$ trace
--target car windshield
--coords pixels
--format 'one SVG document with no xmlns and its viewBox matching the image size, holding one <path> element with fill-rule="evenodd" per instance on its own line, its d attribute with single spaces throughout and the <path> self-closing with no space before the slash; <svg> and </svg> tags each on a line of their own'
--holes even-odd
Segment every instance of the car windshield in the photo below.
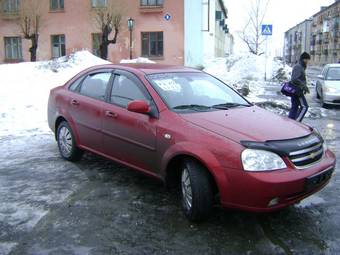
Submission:
<svg viewBox="0 0 340 255">
<path fill-rule="evenodd" d="M 163 73 L 161 74 L 156 74 L 148 75 L 148 78 L 154 87 L 170 109 L 174 111 L 208 111 L 220 109 L 221 110 L 225 110 L 237 107 L 247 107 L 251 105 L 232 89 L 217 79 L 205 73 Z"/>
<path fill-rule="evenodd" d="M 330 67 L 327 73 L 326 80 L 340 80 L 340 67 L 334 68 L 336 67 L 332 67 L 331 69 Z"/>
</svg>

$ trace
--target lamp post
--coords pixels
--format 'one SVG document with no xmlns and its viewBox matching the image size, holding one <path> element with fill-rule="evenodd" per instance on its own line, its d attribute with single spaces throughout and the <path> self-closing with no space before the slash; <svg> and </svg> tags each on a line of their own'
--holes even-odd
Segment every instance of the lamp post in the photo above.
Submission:
<svg viewBox="0 0 340 255">
<path fill-rule="evenodd" d="M 128 28 L 130 32 L 130 49 L 129 47 L 130 53 L 130 59 L 132 59 L 132 33 L 135 23 L 134 19 L 132 19 L 131 16 L 128 20 Z"/>
</svg>

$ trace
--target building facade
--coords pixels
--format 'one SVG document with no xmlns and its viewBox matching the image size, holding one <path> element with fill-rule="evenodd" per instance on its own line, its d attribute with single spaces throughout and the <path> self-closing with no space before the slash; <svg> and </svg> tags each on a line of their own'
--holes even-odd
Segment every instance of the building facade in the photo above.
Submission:
<svg viewBox="0 0 340 255">
<path fill-rule="evenodd" d="M 213 40 L 209 42 L 204 41 L 202 28 L 204 20 L 202 15 L 196 15 L 203 12 L 204 0 L 115 0 L 121 3 L 119 10 L 123 16 L 116 44 L 111 44 L 109 48 L 108 59 L 115 63 L 130 56 L 130 35 L 127 24 L 129 18 L 134 19 L 134 26 L 132 32 L 132 57 L 146 57 L 159 63 L 194 66 L 199 66 L 203 64 L 203 60 L 205 45 L 213 45 L 217 53 L 224 44 L 222 33 L 223 29 L 214 34 Z M 39 12 L 41 17 L 39 33 L 39 42 L 37 54 L 37 60 L 47 60 L 70 54 L 75 51 L 86 49 L 99 56 L 99 48 L 101 37 L 101 30 L 95 18 L 99 8 L 107 8 L 109 0 L 39 0 Z M 32 42 L 23 38 L 19 23 L 21 5 L 24 0 L 1 0 L 0 25 L 0 63 L 7 63 L 25 61 L 29 61 L 30 57 L 29 50 Z M 216 31 L 215 22 L 209 21 L 212 25 L 211 31 Z M 209 0 L 211 6 L 215 6 L 215 0 Z M 216 0 L 217 3 L 223 0 Z"/>
<path fill-rule="evenodd" d="M 339 25 L 340 19 L 340 1 L 336 0 L 333 4 L 327 7 L 321 7 L 321 10 L 309 19 L 301 23 L 289 30 L 285 33 L 285 45 L 284 54 L 286 62 L 290 64 L 294 64 L 302 52 L 305 51 L 309 52 L 311 56 L 311 61 L 313 65 L 324 65 L 330 63 L 337 63 L 340 59 L 340 29 Z"/>
<path fill-rule="evenodd" d="M 340 1 L 336 1 L 335 3 L 330 6 L 326 7 L 322 7 L 320 11 L 312 17 L 313 21 L 311 25 L 311 47 L 312 63 L 319 65 L 324 65 L 330 63 L 335 63 L 339 61 L 340 57 L 340 32 L 339 27 L 340 5 Z"/>
<path fill-rule="evenodd" d="M 303 52 L 308 52 L 310 51 L 311 43 L 310 39 L 312 19 L 307 19 L 289 30 L 285 33 L 284 52 L 285 50 L 285 61 L 288 63 L 295 63 L 299 60 L 300 56 Z"/>
<path fill-rule="evenodd" d="M 123 14 L 122 25 L 118 37 L 117 43 L 109 46 L 109 60 L 116 62 L 129 57 L 130 42 L 127 21 L 130 16 L 136 21 L 132 34 L 132 57 L 147 57 L 161 63 L 184 64 L 184 8 L 178 8 L 185 0 L 178 0 L 174 1 L 164 0 L 120 0 L 123 6 L 130 6 L 122 9 Z M 46 60 L 69 54 L 77 50 L 87 49 L 95 54 L 99 52 L 100 29 L 96 20 L 96 11 L 100 8 L 105 8 L 108 0 L 41 0 L 41 21 L 39 33 L 38 60 Z M 20 7 L 20 0 L 3 0 L 0 22 L 1 49 L 0 54 L 0 62 L 29 61 L 30 40 L 24 40 L 18 22 Z M 165 18 L 165 14 L 169 14 L 170 18 Z"/>
<path fill-rule="evenodd" d="M 226 47 L 226 36 L 229 32 L 228 26 L 226 23 L 228 16 L 228 12 L 226 7 L 224 1 L 220 0 L 203 0 L 202 16 L 203 21 L 202 25 L 204 48 L 204 57 L 210 58 L 213 57 L 224 57 L 226 53 L 225 51 Z"/>
</svg>

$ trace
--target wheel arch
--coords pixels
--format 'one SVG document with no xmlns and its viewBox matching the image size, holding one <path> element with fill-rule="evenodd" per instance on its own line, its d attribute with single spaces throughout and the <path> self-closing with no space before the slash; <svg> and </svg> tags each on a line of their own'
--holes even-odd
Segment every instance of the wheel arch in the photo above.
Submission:
<svg viewBox="0 0 340 255">
<path fill-rule="evenodd" d="M 177 187 L 180 183 L 181 172 L 181 168 L 180 167 L 184 160 L 192 160 L 203 166 L 206 170 L 210 178 L 209 180 L 211 184 L 215 195 L 219 193 L 219 190 L 218 185 L 215 179 L 215 177 L 204 162 L 198 158 L 192 155 L 186 154 L 182 153 L 184 154 L 179 154 L 170 159 L 166 167 L 165 172 L 165 180 L 167 187 L 172 188 Z"/>
</svg>

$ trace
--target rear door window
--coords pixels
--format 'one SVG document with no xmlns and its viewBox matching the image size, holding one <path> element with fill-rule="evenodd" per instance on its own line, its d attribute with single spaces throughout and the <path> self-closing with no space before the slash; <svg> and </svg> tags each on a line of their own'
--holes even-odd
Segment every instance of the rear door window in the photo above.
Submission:
<svg viewBox="0 0 340 255">
<path fill-rule="evenodd" d="M 102 73 L 97 73 L 88 75 L 83 82 L 80 89 L 80 94 L 96 99 L 98 99 L 104 101 L 106 97 L 106 92 L 111 76 L 111 72 L 100 72 Z"/>
</svg>

